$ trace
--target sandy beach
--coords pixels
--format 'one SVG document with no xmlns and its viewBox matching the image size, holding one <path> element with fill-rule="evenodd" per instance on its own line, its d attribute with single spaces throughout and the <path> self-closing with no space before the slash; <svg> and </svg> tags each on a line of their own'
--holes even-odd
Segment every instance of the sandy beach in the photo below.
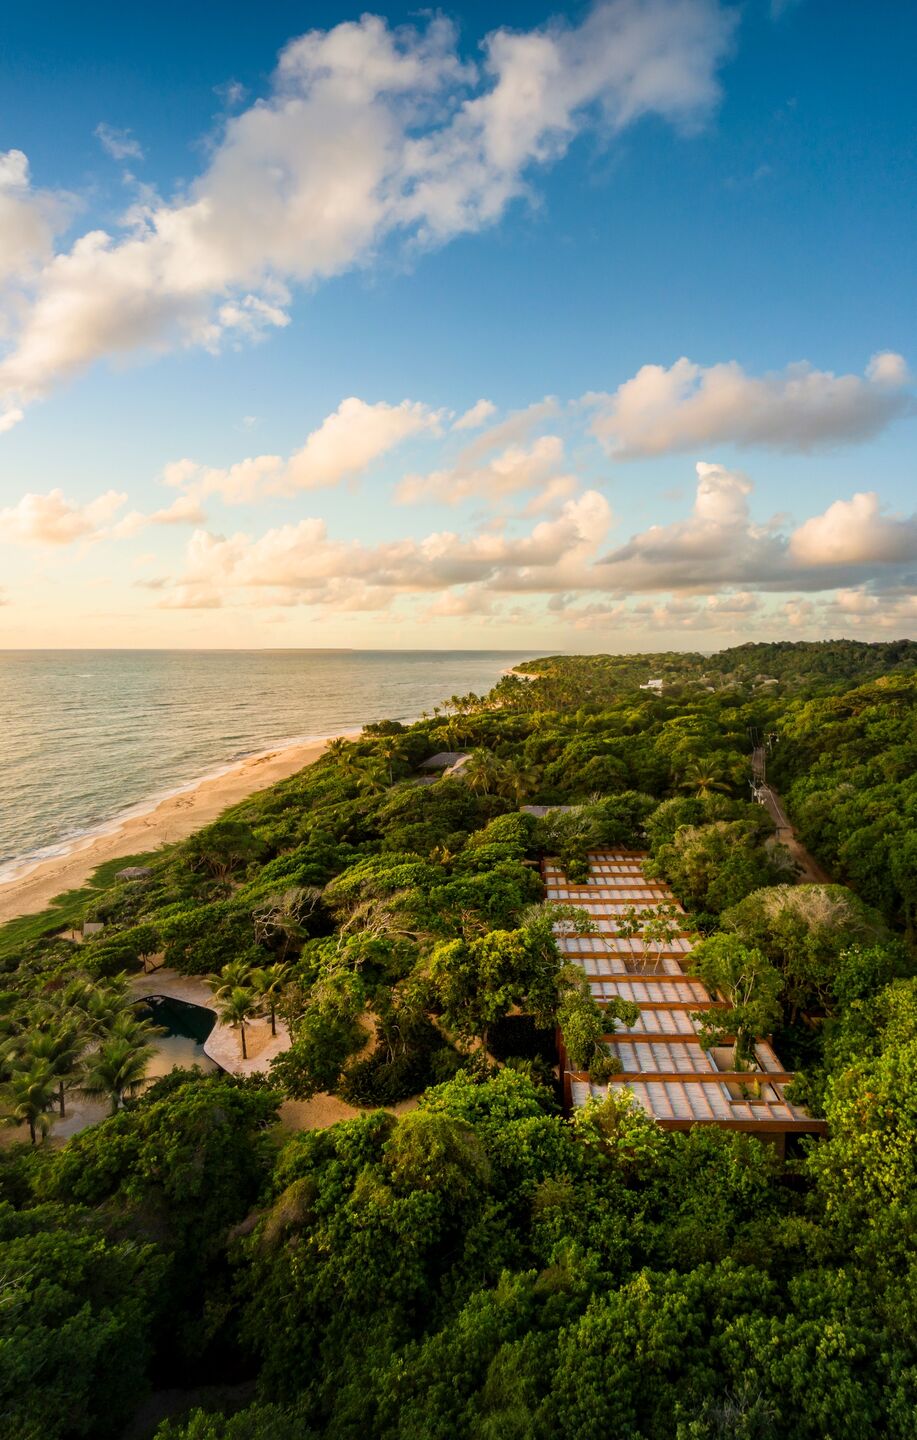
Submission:
<svg viewBox="0 0 917 1440">
<path fill-rule="evenodd" d="M 0 887 L 0 923 L 45 909 L 58 894 L 83 885 L 97 866 L 109 860 L 151 851 L 162 845 L 187 838 L 194 831 L 216 819 L 226 809 L 250 795 L 292 775 L 324 754 L 328 740 L 298 744 L 254 755 L 218 775 L 203 779 L 194 787 L 163 799 L 145 812 L 132 815 L 108 832 L 79 839 L 68 853 L 47 859 Z M 353 732 L 347 738 L 357 738 Z"/>
</svg>

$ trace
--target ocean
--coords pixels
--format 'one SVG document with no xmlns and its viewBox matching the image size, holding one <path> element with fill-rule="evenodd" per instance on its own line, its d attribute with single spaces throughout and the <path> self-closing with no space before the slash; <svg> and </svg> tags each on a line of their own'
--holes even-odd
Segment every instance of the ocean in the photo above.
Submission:
<svg viewBox="0 0 917 1440">
<path fill-rule="evenodd" d="M 0 884 L 42 859 L 65 853 L 76 839 L 111 828 L 125 817 L 263 750 L 310 739 L 326 738 L 384 718 L 413 720 L 454 694 L 487 691 L 504 671 L 533 652 L 457 651 L 0 651 Z"/>
</svg>

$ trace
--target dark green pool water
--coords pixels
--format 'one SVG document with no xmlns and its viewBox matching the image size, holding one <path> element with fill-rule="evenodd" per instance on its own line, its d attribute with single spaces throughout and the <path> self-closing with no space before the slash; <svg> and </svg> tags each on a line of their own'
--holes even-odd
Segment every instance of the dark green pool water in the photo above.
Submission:
<svg viewBox="0 0 917 1440">
<path fill-rule="evenodd" d="M 212 1071 L 219 1068 L 204 1051 L 204 1043 L 216 1023 L 216 1013 L 206 1008 L 168 997 L 152 996 L 143 1002 L 143 1010 L 156 1024 L 165 1028 L 167 1033 L 154 1040 L 156 1052 L 151 1061 L 147 1073 L 150 1079 L 169 1074 L 174 1067 L 187 1068 L 196 1066 L 204 1071 Z"/>
</svg>

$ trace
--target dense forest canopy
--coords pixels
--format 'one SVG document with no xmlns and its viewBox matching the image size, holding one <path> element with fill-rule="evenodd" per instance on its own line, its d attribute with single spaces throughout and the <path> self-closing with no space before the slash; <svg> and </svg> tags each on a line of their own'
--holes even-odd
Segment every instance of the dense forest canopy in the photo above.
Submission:
<svg viewBox="0 0 917 1440">
<path fill-rule="evenodd" d="M 519 673 L 539 682 L 533 685 L 529 700 L 519 699 L 527 708 L 545 701 L 559 705 L 585 701 L 607 703 L 632 688 L 660 681 L 668 693 L 699 687 L 714 689 L 736 686 L 757 691 L 777 683 L 782 694 L 792 690 L 821 691 L 830 686 L 844 687 L 894 672 L 912 673 L 917 664 L 917 642 L 906 640 L 878 643 L 843 640 L 815 642 L 752 642 L 709 655 L 690 652 L 586 656 L 558 656 L 524 662 L 517 667 Z M 500 694 L 516 686 L 512 675 L 494 692 Z"/>
<path fill-rule="evenodd" d="M 864 1440 L 917 1437 L 917 753 L 915 644 L 745 645 L 718 655 L 559 657 L 533 662 L 484 697 L 458 695 L 416 724 L 379 723 L 291 779 L 248 799 L 185 842 L 144 858 L 147 875 L 118 882 L 109 869 L 47 915 L 0 930 L 2 1065 L 6 1114 L 27 1132 L 0 1155 L 0 1432 L 20 1440 L 120 1437 L 146 1391 L 188 1391 L 182 1413 L 156 1430 L 159 1440 L 440 1440 L 595 1440 Z M 737 1055 L 767 1032 L 797 1078 L 796 1098 L 829 1122 L 828 1139 L 802 1142 L 784 1166 L 767 1142 L 705 1128 L 667 1134 L 619 1091 L 564 1118 L 553 1071 L 555 1029 L 600 1079 L 612 1069 L 599 1037 L 612 1026 L 556 949 L 537 861 L 554 854 L 574 877 L 599 846 L 642 849 L 684 906 L 697 937 L 696 974 L 728 998 Z M 207 978 L 224 1022 L 238 1031 L 268 1013 L 291 1037 L 266 1076 L 179 1071 L 144 1087 L 144 1066 L 156 1032 L 132 1002 L 131 977 L 159 959 L 182 974 Z M 766 744 L 768 775 L 830 884 L 807 883 L 750 788 L 752 744 Z M 354 1106 L 353 1118 L 308 1132 L 277 1123 L 281 1106 L 329 1091 Z M 53 1116 L 77 1092 L 105 1095 L 111 1115 L 55 1146 Z M 467 754 L 458 771 L 432 778 L 418 767 L 436 751 Z M 79 947 L 60 937 L 62 917 L 105 927 Z"/>
</svg>

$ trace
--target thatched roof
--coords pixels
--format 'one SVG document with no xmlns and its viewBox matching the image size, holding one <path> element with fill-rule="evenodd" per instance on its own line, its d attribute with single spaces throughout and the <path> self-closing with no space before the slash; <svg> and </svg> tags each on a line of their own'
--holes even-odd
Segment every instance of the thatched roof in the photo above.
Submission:
<svg viewBox="0 0 917 1440">
<path fill-rule="evenodd" d="M 144 866 L 129 866 L 115 873 L 115 880 L 138 880 L 148 878 L 152 873 L 152 868 Z"/>
<path fill-rule="evenodd" d="M 467 757 L 467 752 L 439 752 L 422 761 L 419 768 L 424 769 L 445 769 L 449 768 Z"/>
</svg>

